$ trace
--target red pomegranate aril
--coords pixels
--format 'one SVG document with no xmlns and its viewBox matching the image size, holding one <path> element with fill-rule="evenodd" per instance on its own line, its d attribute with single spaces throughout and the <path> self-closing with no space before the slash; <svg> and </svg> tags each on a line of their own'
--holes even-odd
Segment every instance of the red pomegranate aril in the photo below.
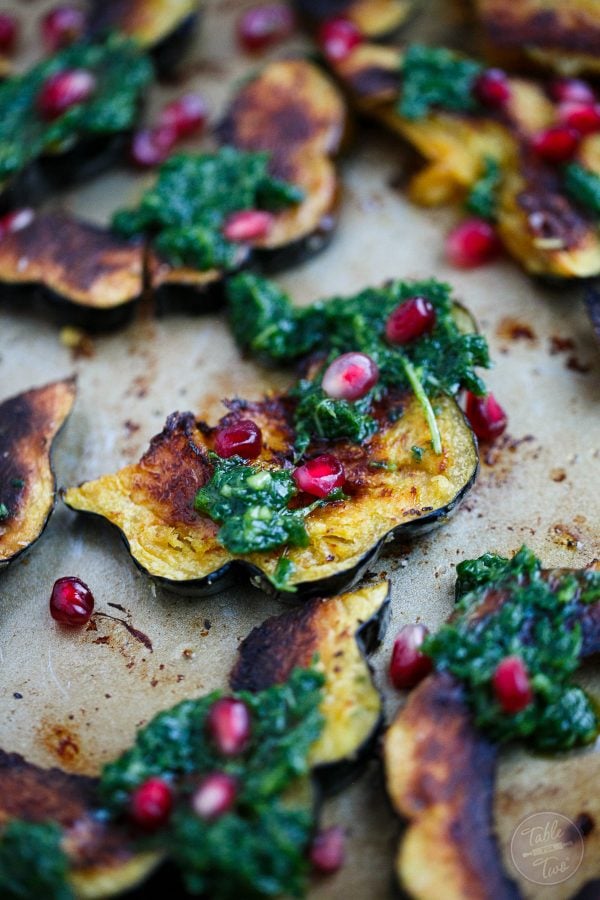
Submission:
<svg viewBox="0 0 600 900">
<path fill-rule="evenodd" d="M 172 129 L 178 140 L 189 136 L 201 130 L 205 124 L 207 117 L 207 105 L 202 96 L 192 93 L 188 93 L 165 105 L 159 116 L 158 123 L 159 128 Z"/>
<path fill-rule="evenodd" d="M 207 718 L 207 729 L 210 737 L 221 754 L 225 756 L 235 756 L 243 752 L 250 741 L 252 728 L 249 709 L 243 701 L 230 697 L 222 697 L 215 702 L 209 711 Z"/>
<path fill-rule="evenodd" d="M 292 32 L 295 26 L 294 14 L 288 5 L 277 3 L 270 3 L 255 6 L 242 14 L 237 23 L 237 30 L 238 42 L 243 49 L 252 52 L 257 52 L 286 39 Z"/>
<path fill-rule="evenodd" d="M 94 597 L 89 587 L 79 578 L 70 576 L 58 579 L 53 586 L 50 599 L 50 612 L 53 619 L 62 624 L 72 626 L 81 626 L 87 623 L 91 617 L 94 607 Z"/>
<path fill-rule="evenodd" d="M 549 89 L 551 97 L 558 103 L 573 102 L 594 103 L 596 98 L 594 92 L 589 84 L 583 80 L 571 78 L 560 78 L 552 82 Z"/>
<path fill-rule="evenodd" d="M 214 447 L 216 453 L 223 458 L 228 458 L 232 456 L 239 456 L 244 459 L 254 459 L 259 456 L 262 448 L 262 433 L 259 427 L 251 420 L 242 419 L 233 424 L 220 426 L 216 431 Z"/>
<path fill-rule="evenodd" d="M 431 672 L 433 667 L 431 658 L 421 652 L 420 648 L 423 642 L 430 632 L 425 625 L 417 624 L 410 624 L 403 627 L 396 638 L 393 647 L 390 663 L 390 678 L 395 688 L 400 689 L 412 688 Z"/>
<path fill-rule="evenodd" d="M 558 113 L 561 123 L 583 135 L 591 134 L 600 130 L 600 104 L 594 103 L 590 103 L 568 102 L 560 105 Z"/>
<path fill-rule="evenodd" d="M 235 803 L 237 795 L 237 784 L 234 778 L 226 773 L 214 772 L 207 775 L 202 781 L 192 796 L 192 807 L 198 816 L 207 820 L 215 820 L 230 810 Z"/>
<path fill-rule="evenodd" d="M 54 52 L 69 45 L 79 38 L 83 32 L 85 24 L 85 15 L 79 8 L 69 5 L 61 5 L 52 9 L 44 15 L 41 21 L 41 28 L 43 44 L 49 52 Z"/>
<path fill-rule="evenodd" d="M 177 137 L 173 128 L 164 126 L 147 129 L 143 129 L 135 133 L 132 139 L 129 152 L 131 162 L 138 168 L 145 169 L 156 167 L 165 161 L 176 143 Z"/>
<path fill-rule="evenodd" d="M 507 426 L 507 415 L 491 393 L 489 393 L 484 397 L 479 397 L 467 390 L 466 399 L 465 414 L 473 430 L 478 438 L 483 441 L 490 442 L 494 440 L 504 432 Z"/>
<path fill-rule="evenodd" d="M 324 454 L 313 459 L 298 467 L 293 474 L 294 481 L 300 490 L 315 497 L 324 498 L 337 488 L 341 487 L 345 480 L 344 468 L 339 460 L 333 454 Z"/>
<path fill-rule="evenodd" d="M 526 708 L 532 702 L 533 696 L 527 669 L 522 659 L 518 656 L 510 656 L 503 659 L 498 665 L 494 673 L 492 681 L 495 697 L 506 714 L 515 714 Z"/>
<path fill-rule="evenodd" d="M 433 329 L 436 321 L 436 314 L 433 305 L 424 297 L 416 296 L 406 300 L 393 310 L 386 322 L 385 332 L 387 340 L 393 344 L 403 344 L 416 339 Z"/>
<path fill-rule="evenodd" d="M 474 268 L 485 264 L 496 258 L 501 250 L 501 244 L 493 225 L 483 219 L 475 218 L 470 218 L 461 223 L 448 234 L 446 241 L 446 255 L 449 262 L 455 267 L 465 269 Z"/>
<path fill-rule="evenodd" d="M 580 140 L 580 136 L 577 131 L 565 125 L 557 125 L 539 132 L 533 136 L 531 143 L 533 150 L 540 158 L 553 163 L 565 162 L 571 159 L 577 150 Z"/>
<path fill-rule="evenodd" d="M 335 399 L 356 400 L 366 395 L 377 382 L 379 377 L 379 370 L 374 360 L 366 354 L 359 352 L 348 352 L 334 359 L 325 371 L 322 381 L 322 390 L 330 397 Z"/>
<path fill-rule="evenodd" d="M 354 49 L 363 42 L 364 38 L 359 29 L 349 20 L 342 18 L 334 18 L 323 23 L 320 27 L 318 33 L 318 42 L 326 57 L 332 62 L 340 62 L 347 58 Z"/>
<path fill-rule="evenodd" d="M 130 798 L 129 810 L 130 818 L 139 826 L 147 831 L 153 831 L 159 828 L 167 822 L 170 816 L 173 804 L 173 794 L 171 786 L 164 780 L 158 777 L 151 777 L 136 788 Z"/>
<path fill-rule="evenodd" d="M 251 209 L 234 212 L 228 217 L 223 226 L 223 234 L 226 239 L 233 242 L 248 242 L 266 237 L 271 230 L 275 217 L 267 211 Z"/>
<path fill-rule="evenodd" d="M 17 18 L 7 13 L 0 13 L 0 52 L 8 54 L 12 52 L 16 44 L 19 28 Z"/>
<path fill-rule="evenodd" d="M 334 826 L 318 832 L 313 841 L 309 853 L 309 859 L 314 870 L 321 874 L 333 874 L 343 866 L 345 857 L 345 832 L 340 826 Z"/>
<path fill-rule="evenodd" d="M 478 76 L 473 85 L 473 95 L 482 105 L 495 108 L 502 107 L 510 100 L 511 94 L 510 84 L 506 74 L 502 69 L 493 68 L 485 71 Z"/>
<path fill-rule="evenodd" d="M 27 227 L 33 221 L 35 214 L 33 209 L 27 207 L 11 211 L 0 218 L 0 241 L 7 235 Z"/>
<path fill-rule="evenodd" d="M 38 109 L 42 117 L 47 121 L 51 121 L 59 117 L 75 105 L 85 102 L 94 92 L 96 85 L 96 79 L 90 71 L 83 69 L 72 69 L 59 72 L 52 76 L 46 81 L 38 95 L 37 102 Z"/>
</svg>

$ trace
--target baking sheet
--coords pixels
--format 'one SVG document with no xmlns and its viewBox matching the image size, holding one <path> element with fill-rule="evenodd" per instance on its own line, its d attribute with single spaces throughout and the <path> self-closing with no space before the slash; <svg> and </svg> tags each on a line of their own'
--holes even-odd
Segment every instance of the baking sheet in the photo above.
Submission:
<svg viewBox="0 0 600 900">
<path fill-rule="evenodd" d="M 327 252 L 280 278 L 299 305 L 333 293 L 349 293 L 392 277 L 437 277 L 451 281 L 459 298 L 477 314 L 497 365 L 487 380 L 510 415 L 509 433 L 488 456 L 475 489 L 451 524 L 416 544 L 389 548 L 372 572 L 392 581 L 393 617 L 385 645 L 373 660 L 389 718 L 400 702 L 385 676 L 393 636 L 404 623 L 420 620 L 435 628 L 451 610 L 455 563 L 488 551 L 511 553 L 525 541 L 550 566 L 581 566 L 600 555 L 600 356 L 580 301 L 581 288 L 546 289 L 530 281 L 508 260 L 468 274 L 449 269 L 442 258 L 443 236 L 456 214 L 412 208 L 398 187 L 406 167 L 398 141 L 375 129 L 364 128 L 342 166 L 345 191 L 338 234 Z M 130 744 L 136 729 L 158 711 L 184 698 L 224 685 L 238 645 L 252 627 L 281 608 L 249 588 L 231 590 L 209 600 L 189 601 L 164 593 L 138 573 L 118 537 L 103 524 L 78 517 L 59 505 L 39 545 L 1 576 L 0 663 L 0 744 L 41 765 L 58 765 L 75 772 L 92 773 Z M 55 466 L 59 485 L 71 485 L 135 461 L 171 411 L 189 409 L 213 421 L 224 412 L 219 399 L 236 394 L 252 398 L 284 383 L 284 377 L 239 358 L 222 316 L 156 318 L 143 306 L 133 324 L 118 333 L 91 339 L 87 356 L 76 357 L 60 342 L 58 328 L 31 312 L 0 305 L 0 397 L 76 372 L 79 396 L 73 414 L 56 447 Z M 526 897 L 567 898 L 600 868 L 600 755 L 591 750 L 571 755 L 566 762 L 531 760 L 513 751 L 503 761 L 498 785 L 497 822 L 505 851 L 516 824 L 531 813 L 553 808 L 573 818 L 585 810 L 598 824 L 586 839 L 585 863 L 567 882 L 550 889 L 521 882 Z M 393 856 L 400 827 L 388 808 L 376 761 L 361 780 L 325 807 L 325 819 L 348 828 L 348 862 L 340 873 L 317 884 L 311 898 L 392 898 Z M 184 89 L 199 89 L 210 99 L 214 121 L 238 79 L 257 65 L 257 59 L 236 54 L 232 37 L 235 18 L 247 5 L 237 0 L 211 1 L 183 81 L 153 95 L 153 108 Z M 97 613 L 86 631 L 64 632 L 51 622 L 47 604 L 53 580 L 68 573 L 82 577 L 95 593 Z M 62 199 L 69 208 L 96 221 L 105 221 L 113 209 L 136 199 L 141 180 L 124 171 L 112 173 Z M 457 24 L 442 1 L 432 2 L 410 28 L 418 37 L 433 30 L 438 39 Z M 22 47 L 34 51 L 35 19 L 49 3 L 12 4 L 27 23 Z M 116 619 L 123 619 L 150 638 L 151 650 Z M 211 146 L 208 139 L 187 146 Z M 298 36 L 288 46 L 303 47 Z"/>
</svg>

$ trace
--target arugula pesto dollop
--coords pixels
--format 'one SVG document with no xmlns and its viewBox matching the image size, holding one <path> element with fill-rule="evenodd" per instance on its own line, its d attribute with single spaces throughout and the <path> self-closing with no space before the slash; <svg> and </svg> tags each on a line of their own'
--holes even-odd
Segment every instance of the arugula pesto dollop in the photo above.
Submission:
<svg viewBox="0 0 600 900">
<path fill-rule="evenodd" d="M 600 176 L 575 161 L 566 165 L 563 172 L 563 181 L 565 190 L 569 198 L 597 217 L 600 217 Z"/>
<path fill-rule="evenodd" d="M 433 108 L 458 112 L 471 112 L 477 110 L 479 106 L 473 94 L 473 87 L 476 79 L 483 71 L 483 65 L 445 48 L 412 44 L 404 53 L 401 64 L 401 89 L 397 107 L 399 114 L 408 119 L 414 120 L 425 117 Z"/>
<path fill-rule="evenodd" d="M 115 34 L 101 44 L 73 44 L 38 64 L 24 74 L 7 78 L 0 82 L 0 182 L 6 181 L 42 154 L 59 152 L 70 147 L 82 138 L 95 138 L 129 130 L 136 122 L 144 90 L 153 79 L 153 69 L 149 58 L 143 54 L 135 42 Z M 54 121 L 47 122 L 38 113 L 36 103 L 38 95 L 43 85 L 50 76 L 67 69 L 85 69 L 93 73 L 97 84 L 92 95 L 87 101 L 72 106 Z"/>
<path fill-rule="evenodd" d="M 11 820 L 0 830 L 0 896 L 5 900 L 27 900 L 27 898 L 38 898 L 46 900 L 73 900 L 74 895 L 67 881 L 69 866 L 68 859 L 61 845 L 62 831 L 57 824 L 50 822 L 37 823 L 20 820 Z"/>
<path fill-rule="evenodd" d="M 115 231 L 125 237 L 144 235 L 150 237 L 157 252 L 173 266 L 189 266 L 203 271 L 213 268 L 228 270 L 236 268 L 240 261 L 240 244 L 227 240 L 222 233 L 223 224 L 231 213 L 252 209 L 278 210 L 300 202 L 304 195 L 300 189 L 270 175 L 268 171 L 269 154 L 240 151 L 232 147 L 224 147 L 217 152 L 197 155 L 181 154 L 171 157 L 161 166 L 156 183 L 144 193 L 137 208 L 116 212 L 112 223 Z"/>
<path fill-rule="evenodd" d="M 482 336 L 459 328 L 459 314 L 453 301 L 450 286 L 434 279 L 414 282 L 392 281 L 380 288 L 368 288 L 351 297 L 337 297 L 300 308 L 294 307 L 289 297 L 271 281 L 245 273 L 232 278 L 228 286 L 231 325 L 236 341 L 244 349 L 269 362 L 292 362 L 316 352 L 325 356 L 323 365 L 316 374 L 301 380 L 290 390 L 290 397 L 296 402 L 294 419 L 297 453 L 303 453 L 313 438 L 346 439 L 360 444 L 379 430 L 373 414 L 374 406 L 389 390 L 412 389 L 426 412 L 433 440 L 436 430 L 434 411 L 430 401 L 441 394 L 453 396 L 463 387 L 478 395 L 485 395 L 485 385 L 474 369 L 478 366 L 488 367 L 490 363 L 486 341 Z M 321 379 L 328 362 L 348 351 L 360 351 L 371 357 L 378 366 L 380 375 L 377 385 L 358 401 L 338 400 L 327 396 L 321 388 Z M 434 307 L 436 318 L 433 330 L 404 345 L 390 345 L 385 336 L 386 322 L 393 310 L 405 300 L 416 295 L 425 297 Z"/>
<path fill-rule="evenodd" d="M 138 733 L 134 746 L 103 769 L 100 785 L 101 796 L 113 816 L 126 811 L 132 791 L 152 776 L 168 779 L 175 791 L 175 808 L 168 824 L 143 844 L 166 851 L 181 871 L 188 891 L 225 900 L 243 897 L 303 896 L 308 869 L 307 850 L 315 822 L 311 792 L 307 780 L 310 772 L 309 751 L 324 727 L 320 707 L 324 677 L 313 669 L 295 669 L 287 682 L 254 694 L 243 692 L 234 695 L 246 704 L 251 714 L 252 736 L 248 747 L 237 757 L 223 757 L 207 736 L 207 716 L 220 691 L 196 700 L 186 700 L 158 715 Z M 217 771 L 229 774 L 239 786 L 235 807 L 212 822 L 196 816 L 190 801 L 195 788 L 204 775 Z"/>
<path fill-rule="evenodd" d="M 433 658 L 437 670 L 449 672 L 463 683 L 476 726 L 484 730 L 493 740 L 503 742 L 524 739 L 537 750 L 563 751 L 594 740 L 599 729 L 596 710 L 583 690 L 571 681 L 579 663 L 582 646 L 581 628 L 576 615 L 583 605 L 600 601 L 600 573 L 584 570 L 580 572 L 543 571 L 540 561 L 524 546 L 511 560 L 490 554 L 457 565 L 457 608 L 450 621 L 423 643 L 423 651 Z M 518 713 L 508 714 L 502 710 L 493 692 L 492 678 L 500 662 L 508 656 L 519 656 L 525 664 L 533 694 L 532 702 Z"/>
<path fill-rule="evenodd" d="M 468 210 L 474 214 L 490 221 L 495 221 L 497 216 L 498 195 L 502 182 L 502 170 L 500 164 L 493 157 L 485 156 L 481 175 L 471 187 L 466 199 L 465 205 Z"/>
</svg>

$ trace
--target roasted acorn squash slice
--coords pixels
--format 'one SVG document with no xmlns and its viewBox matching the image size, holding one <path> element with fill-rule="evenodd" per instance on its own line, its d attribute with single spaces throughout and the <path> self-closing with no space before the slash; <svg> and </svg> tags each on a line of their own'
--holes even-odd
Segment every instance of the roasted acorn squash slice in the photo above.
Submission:
<svg viewBox="0 0 600 900">
<path fill-rule="evenodd" d="M 416 4 L 416 0 L 294 0 L 299 13 L 311 23 L 317 25 L 331 18 L 342 17 L 352 22 L 367 39 L 377 40 L 390 36 L 405 24 Z"/>
<path fill-rule="evenodd" d="M 463 686 L 448 672 L 435 672 L 424 680 L 410 695 L 385 734 L 384 759 L 388 792 L 395 810 L 409 823 L 401 842 L 396 862 L 397 879 L 409 896 L 417 898 L 443 897 L 454 900 L 470 897 L 487 900 L 517 900 L 522 894 L 505 869 L 494 825 L 494 791 L 500 747 L 475 727 Z M 600 602 L 579 603 L 575 618 L 580 624 L 582 638 L 580 656 L 581 660 L 600 652 Z M 491 587 L 476 614 L 484 616 L 502 607 L 508 595 Z M 568 574 L 569 570 L 549 570 L 542 574 L 547 579 Z"/>
<path fill-rule="evenodd" d="M 504 116 L 463 114 L 439 110 L 417 119 L 407 119 L 398 112 L 401 50 L 363 43 L 336 65 L 336 71 L 359 109 L 376 119 L 415 148 L 427 165 L 410 180 L 408 189 L 410 198 L 421 205 L 430 206 L 465 200 L 469 190 L 480 177 L 486 158 L 498 162 L 504 176 L 499 194 L 497 225 L 504 244 L 525 269 L 533 274 L 554 277 L 590 277 L 600 273 L 600 239 L 596 222 L 567 196 L 561 184 L 560 172 L 536 159 L 526 148 L 527 139 L 535 132 L 554 124 L 556 112 L 541 83 L 519 78 L 510 78 L 512 96 Z M 600 174 L 596 137 L 592 135 L 582 140 L 577 158 L 591 173 Z"/>
<path fill-rule="evenodd" d="M 286 681 L 295 667 L 308 667 L 317 659 L 316 665 L 325 677 L 321 707 L 324 723 L 320 738 L 313 746 L 311 767 L 320 787 L 330 790 L 341 787 L 373 744 L 381 719 L 381 699 L 374 685 L 366 657 L 375 650 L 385 632 L 389 616 L 389 584 L 382 582 L 343 596 L 313 600 L 301 609 L 288 611 L 256 628 L 240 646 L 238 659 L 230 677 L 232 689 L 255 692 Z M 0 753 L 0 828 L 13 818 L 32 822 L 55 822 L 65 830 L 62 844 L 71 865 L 69 882 L 77 898 L 102 898 L 117 895 L 145 881 L 165 858 L 159 847 L 155 852 L 138 852 L 130 827 L 96 816 L 98 779 L 32 765 L 16 754 Z M 146 889 L 150 892 L 154 886 L 151 880 Z"/>
<path fill-rule="evenodd" d="M 74 403 L 76 389 L 74 378 L 33 389 L 4 401 L 0 406 L 0 569 L 6 566 L 24 552 L 39 538 L 53 510 L 55 499 L 55 481 L 51 466 L 52 443 L 68 416 Z"/>
<path fill-rule="evenodd" d="M 443 445 L 442 455 L 426 454 L 422 462 L 416 462 L 410 448 L 427 444 L 431 435 L 422 409 L 412 393 L 388 400 L 403 413 L 394 423 L 384 422 L 380 431 L 363 446 L 338 441 L 335 452 L 345 467 L 348 498 L 314 510 L 306 519 L 310 546 L 290 548 L 289 558 L 297 570 L 291 581 L 299 598 L 341 590 L 355 581 L 379 552 L 384 542 L 400 535 L 408 537 L 444 522 L 472 486 L 478 467 L 477 445 L 459 407 L 451 398 L 440 398 L 438 419 Z M 170 416 L 162 433 L 155 437 L 139 463 L 65 491 L 65 501 L 72 509 L 101 516 L 120 529 L 136 564 L 166 587 L 179 592 L 202 595 L 216 592 L 237 574 L 244 574 L 266 591 L 274 591 L 270 580 L 281 552 L 273 551 L 235 557 L 217 541 L 218 524 L 194 511 L 194 497 L 213 472 L 207 453 L 212 446 L 214 430 L 196 420 L 190 412 Z M 250 416 L 262 430 L 264 447 L 259 461 L 268 466 L 293 458 L 293 438 L 284 401 L 274 399 L 252 404 L 239 401 L 231 403 L 227 423 Z M 377 467 L 383 462 L 395 469 Z"/>
<path fill-rule="evenodd" d="M 120 239 L 107 230 L 60 212 L 36 214 L 28 226 L 5 234 L 0 244 L 0 283 L 3 287 L 0 295 L 12 302 L 39 298 L 50 303 L 62 319 L 90 329 L 117 326 L 128 319 L 143 291 L 143 248 L 138 244 Z"/>
<path fill-rule="evenodd" d="M 520 0 L 519 4 L 508 0 L 475 0 L 476 11 L 483 30 L 488 52 L 493 57 L 511 64 L 527 61 L 555 70 L 568 77 L 586 71 L 596 74 L 600 69 L 600 18 L 595 0 L 569 0 L 568 4 L 560 0 Z"/>
<path fill-rule="evenodd" d="M 291 265 L 323 249 L 332 237 L 336 223 L 340 186 L 334 161 L 341 149 L 347 132 L 346 107 L 339 90 L 315 65 L 304 59 L 286 59 L 269 63 L 254 77 L 242 85 L 217 129 L 217 136 L 221 145 L 233 146 L 239 150 L 271 153 L 270 173 L 298 187 L 306 193 L 303 202 L 278 213 L 268 237 L 255 242 L 252 255 L 259 266 L 270 271 Z M 199 300 L 203 309 L 222 294 L 222 274 L 214 270 L 204 272 L 178 268 L 151 257 L 149 264 L 150 279 L 160 305 L 183 299 L 187 304 Z"/>
<path fill-rule="evenodd" d="M 137 40 L 141 46 L 150 51 L 160 74 L 169 74 L 184 59 L 185 51 L 192 40 L 199 17 L 201 4 L 198 0 L 119 0 L 107 3 L 102 0 L 91 0 L 88 18 L 88 31 L 93 36 L 117 30 Z"/>
</svg>

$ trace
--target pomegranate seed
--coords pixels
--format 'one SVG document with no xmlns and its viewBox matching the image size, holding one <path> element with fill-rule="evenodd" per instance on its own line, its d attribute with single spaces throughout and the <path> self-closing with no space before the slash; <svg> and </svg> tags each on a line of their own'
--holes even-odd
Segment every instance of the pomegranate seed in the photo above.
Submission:
<svg viewBox="0 0 600 900">
<path fill-rule="evenodd" d="M 23 208 L 9 212 L 0 218 L 0 240 L 10 233 L 13 233 L 27 227 L 33 221 L 35 214 L 33 209 L 29 208 Z"/>
<path fill-rule="evenodd" d="M 267 237 L 272 227 L 275 218 L 271 213 L 260 210 L 243 210 L 229 215 L 223 227 L 223 234 L 226 239 L 235 242 L 246 242 Z"/>
<path fill-rule="evenodd" d="M 56 581 L 52 589 L 50 600 L 50 612 L 53 619 L 63 624 L 73 626 L 81 626 L 88 622 L 92 614 L 94 606 L 94 596 L 89 588 L 83 581 L 76 577 L 62 577 Z"/>
<path fill-rule="evenodd" d="M 567 127 L 576 131 L 581 135 L 591 134 L 600 130 L 600 104 L 595 103 L 591 104 L 589 103 L 570 102 L 559 105 L 558 113 L 560 122 Z"/>
<path fill-rule="evenodd" d="M 210 736 L 220 753 L 226 756 L 235 756 L 244 751 L 248 744 L 251 736 L 251 722 L 249 710 L 244 702 L 230 697 L 222 697 L 213 704 L 207 716 L 207 728 Z"/>
<path fill-rule="evenodd" d="M 262 448 L 262 433 L 259 427 L 251 420 L 242 419 L 233 424 L 220 426 L 216 431 L 215 440 L 215 451 L 221 458 L 228 458 L 232 456 L 239 456 L 244 459 L 254 459 L 258 457 Z"/>
<path fill-rule="evenodd" d="M 19 28 L 17 19 L 14 16 L 7 13 L 0 13 L 0 52 L 5 53 L 9 53 L 13 51 L 16 43 Z"/>
<path fill-rule="evenodd" d="M 41 28 L 43 44 L 49 52 L 54 52 L 73 43 L 83 32 L 85 24 L 85 17 L 82 11 L 76 7 L 68 5 L 62 5 L 54 8 L 44 15 L 41 21 Z"/>
<path fill-rule="evenodd" d="M 92 73 L 84 69 L 72 69 L 56 73 L 47 80 L 38 95 L 37 102 L 38 109 L 42 117 L 47 121 L 51 121 L 61 116 L 74 105 L 85 102 L 94 92 L 96 85 L 96 79 Z"/>
<path fill-rule="evenodd" d="M 485 71 L 478 76 L 473 85 L 473 93 L 476 98 L 482 105 L 496 108 L 504 105 L 510 100 L 511 94 L 510 84 L 506 73 L 500 69 L 493 68 Z"/>
<path fill-rule="evenodd" d="M 309 855 L 310 862 L 316 871 L 323 874 L 331 874 L 339 870 L 344 863 L 345 855 L 345 833 L 342 828 L 335 826 L 319 832 L 315 837 L 310 848 Z"/>
<path fill-rule="evenodd" d="M 165 824 L 169 819 L 173 804 L 173 794 L 172 789 L 168 783 L 159 777 L 151 777 L 136 788 L 131 795 L 129 808 L 130 816 L 135 823 L 146 831 L 153 831 Z"/>
<path fill-rule="evenodd" d="M 575 130 L 564 125 L 558 125 L 539 132 L 533 136 L 531 143 L 532 148 L 539 157 L 549 162 L 558 163 L 567 161 L 572 158 L 579 144 L 580 136 Z"/>
<path fill-rule="evenodd" d="M 218 818 L 230 810 L 236 801 L 237 791 L 237 784 L 234 778 L 226 773 L 215 772 L 207 775 L 202 781 L 194 793 L 192 799 L 192 806 L 197 815 L 204 819 L 211 820 Z"/>
<path fill-rule="evenodd" d="M 467 391 L 465 414 L 475 434 L 480 440 L 491 442 L 501 435 L 507 427 L 507 415 L 490 392 L 484 397 L 479 397 Z"/>
<path fill-rule="evenodd" d="M 501 248 L 500 241 L 494 228 L 490 223 L 482 219 L 471 218 L 464 221 L 450 232 L 446 240 L 446 255 L 449 262 L 457 268 L 474 268 L 487 263 L 499 255 Z"/>
<path fill-rule="evenodd" d="M 527 707 L 533 699 L 533 695 L 526 666 L 520 656 L 508 656 L 501 661 L 494 672 L 492 682 L 495 695 L 504 712 L 510 714 L 518 713 Z"/>
<path fill-rule="evenodd" d="M 400 689 L 412 688 L 431 672 L 433 666 L 431 658 L 424 654 L 419 649 L 429 632 L 426 626 L 419 624 L 410 624 L 403 627 L 396 638 L 393 647 L 390 663 L 390 678 L 395 688 Z"/>
<path fill-rule="evenodd" d="M 143 169 L 152 168 L 164 163 L 176 142 L 177 137 L 175 132 L 172 128 L 163 126 L 149 129 L 143 129 L 135 133 L 132 139 L 129 152 L 131 162 L 137 167 Z"/>
<path fill-rule="evenodd" d="M 253 7 L 242 14 L 237 23 L 237 31 L 238 41 L 242 48 L 250 52 L 260 51 L 287 38 L 293 31 L 295 24 L 294 16 L 289 6 L 277 3 L 271 3 Z"/>
<path fill-rule="evenodd" d="M 366 395 L 377 382 L 379 377 L 378 366 L 372 358 L 362 352 L 348 352 L 334 359 L 325 371 L 322 381 L 323 391 L 329 396 L 336 399 L 356 400 Z"/>
<path fill-rule="evenodd" d="M 433 305 L 425 298 L 417 296 L 406 300 L 393 310 L 386 322 L 385 333 L 389 342 L 393 344 L 401 344 L 409 342 L 432 330 L 436 321 L 436 314 Z"/>
<path fill-rule="evenodd" d="M 318 33 L 318 42 L 329 61 L 334 62 L 339 62 L 347 58 L 354 48 L 363 42 L 364 38 L 360 31 L 351 21 L 341 18 L 334 18 L 323 23 L 320 27 Z"/>
<path fill-rule="evenodd" d="M 165 105 L 160 114 L 158 122 L 159 128 L 173 129 L 176 139 L 181 139 L 201 130 L 206 122 L 207 114 L 207 105 L 202 96 L 192 93 L 188 93 Z"/>
<path fill-rule="evenodd" d="M 549 90 L 551 96 L 555 101 L 560 103 L 571 102 L 594 103 L 596 98 L 594 92 L 588 83 L 580 79 L 568 78 L 555 79 L 550 85 Z"/>
<path fill-rule="evenodd" d="M 326 497 L 333 490 L 342 486 L 345 480 L 344 468 L 339 460 L 333 454 L 324 454 L 313 459 L 298 467 L 293 474 L 294 481 L 301 491 L 320 498 Z"/>
</svg>

